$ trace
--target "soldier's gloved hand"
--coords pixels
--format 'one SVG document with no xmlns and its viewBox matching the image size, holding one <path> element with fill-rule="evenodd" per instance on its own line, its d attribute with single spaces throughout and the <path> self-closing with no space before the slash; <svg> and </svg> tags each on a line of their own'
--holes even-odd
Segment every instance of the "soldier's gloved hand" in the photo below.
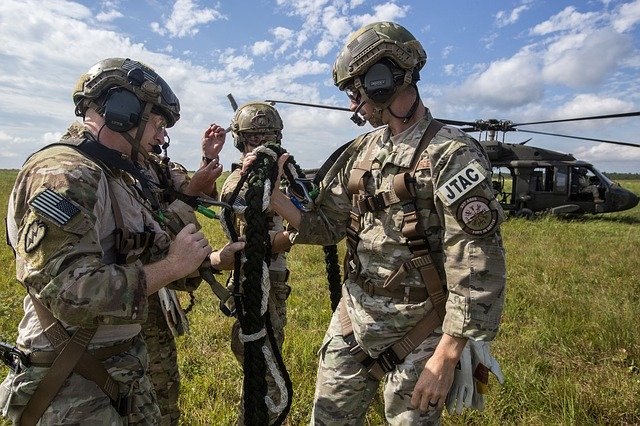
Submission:
<svg viewBox="0 0 640 426">
<path fill-rule="evenodd" d="M 484 396 L 488 391 L 488 375 L 490 370 L 495 375 L 500 384 L 504 384 L 504 376 L 498 363 L 490 353 L 490 342 L 476 341 L 469 339 L 468 344 L 471 350 L 471 358 L 472 362 L 474 387 L 473 391 L 472 400 L 470 407 L 477 410 L 483 410 L 485 406 Z"/>
<path fill-rule="evenodd" d="M 454 379 L 446 400 L 446 405 L 447 411 L 451 414 L 456 413 L 461 414 L 464 407 L 470 407 L 472 402 L 472 398 L 474 387 L 472 371 L 471 353 L 470 352 L 469 343 L 467 343 L 464 348 L 460 357 L 459 364 L 454 371 Z"/>
</svg>

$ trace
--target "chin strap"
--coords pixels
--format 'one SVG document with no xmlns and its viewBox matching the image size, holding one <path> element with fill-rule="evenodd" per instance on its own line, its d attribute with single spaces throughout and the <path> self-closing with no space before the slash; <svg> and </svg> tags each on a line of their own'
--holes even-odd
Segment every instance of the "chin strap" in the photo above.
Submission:
<svg viewBox="0 0 640 426">
<path fill-rule="evenodd" d="M 414 102 L 409 110 L 406 115 L 402 116 L 401 116 L 396 115 L 391 109 L 389 105 L 388 109 L 389 113 L 394 117 L 400 119 L 402 119 L 405 124 L 411 119 L 415 113 L 419 104 L 420 98 L 420 96 L 417 87 L 414 82 L 410 85 L 414 88 L 416 93 L 416 97 Z"/>
<path fill-rule="evenodd" d="M 132 148 L 131 154 L 131 158 L 134 162 L 138 161 L 138 154 L 141 154 L 145 159 L 149 159 L 148 153 L 144 150 L 140 150 L 140 143 L 150 116 L 152 105 L 150 102 L 147 102 L 142 113 L 141 119 L 140 119 L 135 137 L 135 140 L 127 131 L 120 134 L 131 144 Z"/>
</svg>

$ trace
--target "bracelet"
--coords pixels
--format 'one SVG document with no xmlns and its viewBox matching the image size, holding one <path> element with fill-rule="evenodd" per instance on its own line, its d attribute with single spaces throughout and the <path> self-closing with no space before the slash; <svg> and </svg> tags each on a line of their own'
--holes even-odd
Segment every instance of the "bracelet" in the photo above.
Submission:
<svg viewBox="0 0 640 426">
<path fill-rule="evenodd" d="M 206 165 L 209 165 L 213 160 L 213 158 L 208 158 L 210 157 L 203 156 L 202 159 L 203 163 L 204 161 Z"/>
</svg>

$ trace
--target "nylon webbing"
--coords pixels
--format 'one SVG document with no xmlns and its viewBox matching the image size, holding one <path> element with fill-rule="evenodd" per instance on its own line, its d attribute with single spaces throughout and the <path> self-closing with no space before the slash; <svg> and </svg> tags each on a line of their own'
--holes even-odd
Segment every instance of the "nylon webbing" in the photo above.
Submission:
<svg viewBox="0 0 640 426">
<path fill-rule="evenodd" d="M 92 381 L 114 402 L 118 402 L 118 385 L 106 370 L 103 364 L 90 353 L 86 349 L 97 329 L 80 328 L 70 337 L 65 329 L 37 297 L 31 294 L 31 299 L 44 332 L 58 355 L 31 397 L 24 410 L 20 421 L 20 425 L 35 425 L 56 395 L 71 372 L 75 371 L 88 380 Z"/>
</svg>

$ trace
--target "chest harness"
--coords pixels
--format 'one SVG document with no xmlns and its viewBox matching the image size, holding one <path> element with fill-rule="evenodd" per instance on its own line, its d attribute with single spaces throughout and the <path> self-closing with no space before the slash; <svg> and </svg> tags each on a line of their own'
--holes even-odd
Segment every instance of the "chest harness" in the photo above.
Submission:
<svg viewBox="0 0 640 426">
<path fill-rule="evenodd" d="M 338 308 L 343 338 L 350 347 L 350 353 L 369 370 L 369 374 L 379 380 L 387 373 L 392 370 L 442 323 L 445 313 L 446 297 L 439 274 L 433 262 L 426 232 L 421 222 L 416 201 L 416 185 L 415 174 L 419 159 L 433 138 L 444 124 L 432 119 L 414 153 L 407 171 L 396 174 L 393 178 L 392 189 L 374 194 L 369 194 L 367 190 L 367 182 L 372 176 L 375 142 L 370 143 L 364 157 L 354 166 L 347 184 L 348 191 L 352 196 L 352 208 L 346 234 L 347 253 L 345 257 L 344 269 L 350 280 L 362 287 L 365 292 L 372 296 L 388 297 L 404 303 L 418 303 L 430 298 L 434 308 L 399 340 L 375 358 L 370 357 L 359 345 L 354 337 L 352 324 L 347 312 L 346 303 L 343 298 Z M 383 210 L 396 203 L 401 203 L 403 218 L 401 232 L 411 253 L 411 259 L 401 264 L 386 280 L 382 286 L 375 286 L 370 281 L 360 279 L 362 267 L 357 254 L 357 248 L 360 241 L 361 219 L 365 213 Z M 403 285 L 404 280 L 413 268 L 419 272 L 424 287 L 412 287 Z"/>
</svg>

